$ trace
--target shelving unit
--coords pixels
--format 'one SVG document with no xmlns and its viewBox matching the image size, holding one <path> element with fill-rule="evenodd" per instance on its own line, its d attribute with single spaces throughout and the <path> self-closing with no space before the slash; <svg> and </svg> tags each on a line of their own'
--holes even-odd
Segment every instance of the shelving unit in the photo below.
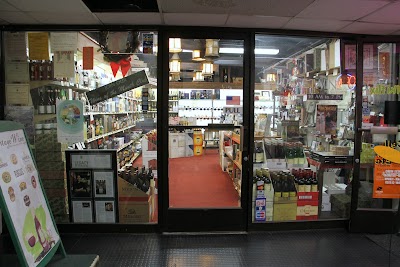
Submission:
<svg viewBox="0 0 400 267">
<path fill-rule="evenodd" d="M 140 113 L 140 111 L 127 111 L 125 112 L 88 112 L 84 114 L 85 116 L 94 115 L 124 115 L 131 114 Z"/>
<path fill-rule="evenodd" d="M 128 130 L 136 126 L 137 125 L 132 125 L 127 127 L 114 131 L 101 135 L 85 140 L 86 143 L 89 143 L 94 141 L 111 135 Z"/>
</svg>

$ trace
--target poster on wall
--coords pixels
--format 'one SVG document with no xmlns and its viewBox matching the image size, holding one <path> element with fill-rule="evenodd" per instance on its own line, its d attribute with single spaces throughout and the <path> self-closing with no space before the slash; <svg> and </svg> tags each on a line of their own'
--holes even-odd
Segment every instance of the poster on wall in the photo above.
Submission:
<svg viewBox="0 0 400 267">
<path fill-rule="evenodd" d="M 114 179 L 114 172 L 112 171 L 94 171 L 93 174 L 93 178 L 94 182 L 93 187 L 94 185 L 94 193 L 95 193 L 94 197 L 102 198 L 105 197 L 109 197 L 114 198 Z"/>
<path fill-rule="evenodd" d="M 115 209 L 115 202 L 112 200 L 107 200 L 105 201 L 95 201 L 96 221 L 98 223 L 114 223 L 116 222 Z"/>
<path fill-rule="evenodd" d="M 57 102 L 57 134 L 58 142 L 71 144 L 80 142 L 84 142 L 84 124 L 83 103 L 78 100 L 67 100 L 63 101 Z"/>
<path fill-rule="evenodd" d="M 31 60 L 49 60 L 49 39 L 48 32 L 33 32 L 28 34 L 29 56 L 30 61 Z"/>
<path fill-rule="evenodd" d="M 143 36 L 143 41 L 142 45 L 143 49 L 143 54 L 153 54 L 153 48 L 154 38 L 154 34 L 148 34 L 144 33 Z"/>
<path fill-rule="evenodd" d="M 50 35 L 50 42 L 51 50 L 52 52 L 59 51 L 74 51 L 77 49 L 78 41 L 78 33 L 76 32 L 51 32 Z"/>
<path fill-rule="evenodd" d="M 400 164 L 394 163 L 379 156 L 375 156 L 374 173 L 373 196 L 373 198 L 400 198 Z"/>
<path fill-rule="evenodd" d="M 25 61 L 25 63 L 27 59 L 26 50 L 26 36 L 25 32 L 5 32 L 5 54 L 7 61 Z"/>
<path fill-rule="evenodd" d="M 49 261 L 48 257 L 53 256 L 61 241 L 59 235 L 49 209 L 30 150 L 23 129 L 0 132 L 0 196 L 0 201 L 1 207 L 5 213 L 5 218 L 22 265 L 25 266 L 38 266 L 43 261 Z M 10 122 L 0 123 L 0 129 L 4 130 L 5 125 Z"/>
<path fill-rule="evenodd" d="M 79 200 L 75 200 L 73 201 L 72 202 L 73 218 L 73 222 L 78 223 L 91 223 L 93 222 L 92 203 L 90 200 L 85 201 Z"/>
<path fill-rule="evenodd" d="M 316 120 L 316 131 L 320 133 L 321 134 L 331 135 L 335 135 L 336 134 L 337 124 L 337 105 L 317 105 Z"/>
<path fill-rule="evenodd" d="M 75 77 L 75 68 L 74 51 L 55 51 L 54 54 L 54 61 L 53 59 L 54 67 L 54 77 L 57 78 L 70 78 Z"/>
</svg>

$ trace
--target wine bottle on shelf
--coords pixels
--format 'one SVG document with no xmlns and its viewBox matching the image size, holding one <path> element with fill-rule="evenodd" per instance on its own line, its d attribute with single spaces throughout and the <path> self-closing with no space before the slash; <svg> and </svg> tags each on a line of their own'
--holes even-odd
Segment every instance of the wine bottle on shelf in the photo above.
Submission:
<svg viewBox="0 0 400 267">
<path fill-rule="evenodd" d="M 45 100 L 44 89 L 39 89 L 39 97 L 38 110 L 38 114 L 45 114 L 46 112 L 46 107 Z"/>
<path fill-rule="evenodd" d="M 46 114 L 52 114 L 53 112 L 52 103 L 53 105 L 52 96 L 52 91 L 51 87 L 47 86 L 45 88 L 45 100 Z"/>
</svg>

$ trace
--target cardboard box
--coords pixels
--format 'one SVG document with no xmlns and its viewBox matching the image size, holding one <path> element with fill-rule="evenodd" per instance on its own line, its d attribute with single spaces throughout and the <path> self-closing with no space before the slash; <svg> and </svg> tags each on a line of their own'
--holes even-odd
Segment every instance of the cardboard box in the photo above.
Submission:
<svg viewBox="0 0 400 267">
<path fill-rule="evenodd" d="M 145 167 L 147 169 L 151 167 L 153 171 L 154 170 L 157 170 L 157 158 L 151 157 L 142 157 L 142 159 L 143 163 L 142 163 Z"/>
<path fill-rule="evenodd" d="M 274 201 L 273 210 L 273 221 L 292 221 L 296 220 L 297 210 L 297 201 L 296 199 L 294 200 L 282 200 L 278 202 Z"/>
<path fill-rule="evenodd" d="M 150 222 L 154 214 L 154 208 L 153 197 L 150 193 L 149 195 L 142 191 L 123 179 L 118 176 L 118 196 L 119 222 L 128 224 L 135 223 L 143 223 Z M 155 191 L 150 189 L 150 191 Z"/>
<path fill-rule="evenodd" d="M 187 145 L 185 149 L 185 156 L 188 157 L 194 156 L 194 149 L 193 151 L 194 146 L 192 145 Z"/>
<path fill-rule="evenodd" d="M 267 165 L 270 170 L 286 170 L 287 168 L 286 164 L 286 160 L 282 159 L 267 159 Z"/>
<path fill-rule="evenodd" d="M 157 157 L 157 146 L 151 142 L 146 138 L 142 138 L 141 144 L 142 148 L 142 153 L 143 157 Z"/>
<path fill-rule="evenodd" d="M 322 198 L 321 211 L 331 211 L 330 195 L 325 192 L 322 193 Z"/>
<path fill-rule="evenodd" d="M 169 155 L 170 153 L 169 157 L 171 158 L 175 158 L 184 157 L 186 156 L 186 147 L 176 147 L 174 148 L 169 150 Z"/>
<path fill-rule="evenodd" d="M 318 218 L 318 208 L 319 200 L 318 202 L 319 196 L 319 192 L 298 192 L 297 213 L 296 219 L 299 220 L 317 220 Z"/>
</svg>

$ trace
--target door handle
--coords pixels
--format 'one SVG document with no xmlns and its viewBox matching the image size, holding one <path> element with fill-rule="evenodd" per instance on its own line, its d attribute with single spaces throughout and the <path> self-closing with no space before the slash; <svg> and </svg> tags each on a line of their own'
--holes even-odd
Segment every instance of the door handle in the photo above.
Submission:
<svg viewBox="0 0 400 267">
<path fill-rule="evenodd" d="M 243 156 L 243 161 L 248 161 L 248 157 L 246 155 L 244 158 Z"/>
</svg>

